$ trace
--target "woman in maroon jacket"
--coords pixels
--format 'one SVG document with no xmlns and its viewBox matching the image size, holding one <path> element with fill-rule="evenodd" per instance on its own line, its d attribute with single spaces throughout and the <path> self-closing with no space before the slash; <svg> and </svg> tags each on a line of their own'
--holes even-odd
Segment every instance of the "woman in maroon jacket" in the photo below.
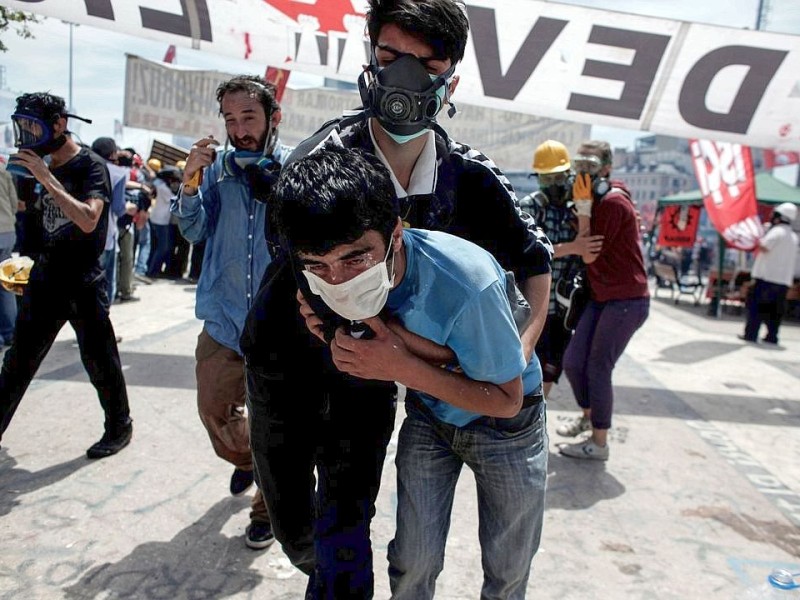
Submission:
<svg viewBox="0 0 800 600">
<path fill-rule="evenodd" d="M 627 189 L 620 181 L 609 182 L 613 154 L 608 142 L 593 141 L 582 144 L 572 163 L 579 172 L 573 192 L 577 213 L 591 216 L 591 235 L 605 236 L 602 251 L 586 260 L 592 299 L 581 317 L 563 360 L 563 368 L 583 414 L 559 429 L 558 434 L 574 436 L 591 428 L 591 437 L 577 443 L 560 445 L 559 452 L 569 457 L 600 460 L 608 460 L 607 434 L 611 426 L 613 403 L 612 373 L 616 363 L 634 334 L 643 324 L 649 313 L 649 295 L 646 272 L 639 242 L 638 216 Z"/>
</svg>

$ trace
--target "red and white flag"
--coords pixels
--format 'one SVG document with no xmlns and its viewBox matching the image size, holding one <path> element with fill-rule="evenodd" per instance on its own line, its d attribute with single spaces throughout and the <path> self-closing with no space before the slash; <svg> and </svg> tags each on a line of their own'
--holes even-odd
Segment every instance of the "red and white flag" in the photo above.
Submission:
<svg viewBox="0 0 800 600">
<path fill-rule="evenodd" d="M 265 80 L 275 86 L 276 90 L 275 95 L 275 99 L 280 102 L 284 93 L 291 71 L 277 67 L 272 66 L 268 66 L 265 73 Z"/>
<path fill-rule="evenodd" d="M 689 144 L 694 163 L 695 172 L 703 196 L 704 204 L 713 225 L 731 247 L 743 250 L 751 250 L 756 247 L 759 239 L 763 234 L 763 228 L 758 214 L 754 175 L 750 148 L 739 144 L 692 139 Z"/>
<path fill-rule="evenodd" d="M 695 243 L 700 217 L 700 207 L 687 205 L 672 205 L 665 208 L 662 214 L 659 230 L 658 245 L 670 247 L 692 247 Z"/>
<path fill-rule="evenodd" d="M 764 167 L 770 170 L 777 166 L 782 166 L 794 164 L 800 164 L 800 153 L 796 152 L 779 150 L 763 150 L 764 162 Z"/>
</svg>

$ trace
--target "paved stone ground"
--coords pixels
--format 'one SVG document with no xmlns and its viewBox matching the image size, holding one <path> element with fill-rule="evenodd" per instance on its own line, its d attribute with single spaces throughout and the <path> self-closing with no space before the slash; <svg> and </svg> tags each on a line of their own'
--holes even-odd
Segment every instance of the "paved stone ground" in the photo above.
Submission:
<svg viewBox="0 0 800 600">
<path fill-rule="evenodd" d="M 650 320 L 633 340 L 615 373 L 616 402 L 610 461 L 590 464 L 559 456 L 555 426 L 576 410 L 566 381 L 556 388 L 548 407 L 551 452 L 544 534 L 529 586 L 529 598 L 558 599 L 654 598 L 662 599 L 759 597 L 771 567 L 800 568 L 800 326 L 791 322 L 782 329 L 782 349 L 748 345 L 736 339 L 743 317 L 709 318 L 700 308 L 654 299 Z M 301 599 L 306 582 L 275 546 L 259 553 L 245 548 L 242 536 L 249 500 L 226 495 L 231 468 L 214 455 L 196 415 L 193 350 L 200 325 L 193 317 L 194 287 L 162 281 L 138 290 L 142 302 L 113 306 L 112 317 L 119 335 L 135 424 L 133 444 L 114 458 L 92 462 L 83 453 L 102 433 L 102 412 L 80 363 L 71 328 L 65 328 L 24 399 L 0 449 L 0 599 L 201 599 L 234 598 Z M 444 571 L 438 580 L 437 599 L 478 598 L 481 580 L 474 480 L 466 469 L 459 484 Z M 393 533 L 396 496 L 392 444 L 373 529 L 378 598 L 388 598 L 385 549 Z"/>
</svg>

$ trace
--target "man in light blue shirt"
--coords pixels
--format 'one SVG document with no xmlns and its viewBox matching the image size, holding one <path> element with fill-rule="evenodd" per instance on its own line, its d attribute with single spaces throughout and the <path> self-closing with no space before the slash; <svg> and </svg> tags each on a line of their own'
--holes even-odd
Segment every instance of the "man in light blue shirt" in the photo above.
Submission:
<svg viewBox="0 0 800 600">
<path fill-rule="evenodd" d="M 224 151 L 216 151 L 217 142 L 211 135 L 194 143 L 187 159 L 181 188 L 171 204 L 171 212 L 178 217 L 181 234 L 191 243 L 207 242 L 196 297 L 196 316 L 205 323 L 196 348 L 196 370 L 199 413 L 217 455 L 235 466 L 229 489 L 234 496 L 244 493 L 254 480 L 248 420 L 245 411 L 244 363 L 239 346 L 244 321 L 270 258 L 265 238 L 266 201 L 273 179 L 292 149 L 279 143 L 277 132 L 281 114 L 274 87 L 258 76 L 238 76 L 218 86 L 217 95 L 228 138 Z M 255 491 L 245 543 L 252 549 L 267 548 L 274 540 L 266 507 L 260 491 Z"/>
<path fill-rule="evenodd" d="M 330 346 L 335 366 L 344 373 L 367 380 L 395 381 L 406 386 L 406 417 L 399 435 L 397 455 L 398 498 L 397 531 L 388 552 L 392 599 L 432 599 L 437 577 L 443 566 L 445 546 L 457 480 L 464 464 L 473 469 L 477 484 L 484 583 L 481 598 L 524 599 L 532 559 L 539 545 L 543 517 L 547 459 L 547 442 L 541 368 L 535 355 L 527 362 L 507 294 L 505 272 L 489 252 L 466 240 L 441 232 L 403 228 L 394 188 L 388 171 L 379 158 L 362 151 L 328 146 L 287 166 L 276 185 L 273 207 L 277 231 L 289 256 L 302 266 L 311 291 L 351 324 L 338 329 Z M 348 553 L 348 547 L 324 548 L 327 539 L 314 539 L 318 557 Z M 337 565 L 318 561 L 317 569 L 335 569 Z M 327 486 L 337 486 L 335 474 L 328 474 Z M 308 316 L 312 309 L 304 302 L 300 312 Z M 346 545 L 347 539 L 340 535 L 335 541 Z"/>
</svg>

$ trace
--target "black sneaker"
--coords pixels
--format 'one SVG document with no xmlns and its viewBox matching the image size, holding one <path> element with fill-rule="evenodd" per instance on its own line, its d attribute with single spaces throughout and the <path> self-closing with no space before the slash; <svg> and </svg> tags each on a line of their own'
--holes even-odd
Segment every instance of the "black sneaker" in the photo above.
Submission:
<svg viewBox="0 0 800 600">
<path fill-rule="evenodd" d="M 230 485 L 230 493 L 234 496 L 240 496 L 254 483 L 254 474 L 253 470 L 243 470 L 236 468 L 231 476 Z"/>
<path fill-rule="evenodd" d="M 101 439 L 89 448 L 86 453 L 88 458 L 93 459 L 105 458 L 117 453 L 130 443 L 132 435 L 132 421 L 129 421 L 127 425 L 117 432 L 106 431 Z"/>
<path fill-rule="evenodd" d="M 270 523 L 256 522 L 252 522 L 246 529 L 245 544 L 250 548 L 256 550 L 265 549 L 274 543 L 275 539 Z"/>
</svg>

